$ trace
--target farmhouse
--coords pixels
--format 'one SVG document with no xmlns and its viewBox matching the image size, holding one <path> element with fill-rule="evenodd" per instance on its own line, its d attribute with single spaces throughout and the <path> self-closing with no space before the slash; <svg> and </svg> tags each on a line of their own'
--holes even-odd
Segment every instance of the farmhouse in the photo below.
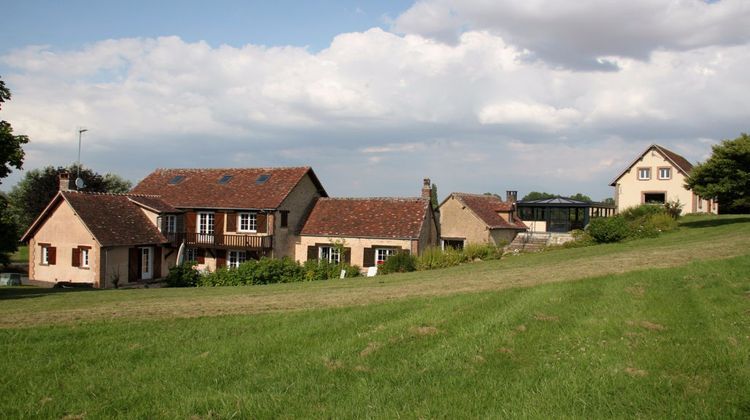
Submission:
<svg viewBox="0 0 750 420">
<path fill-rule="evenodd" d="M 136 194 L 98 194 L 67 191 L 68 179 L 66 174 L 60 178 L 61 189 L 20 240 L 28 243 L 29 253 L 29 278 L 39 284 L 53 284 L 59 282 L 85 283 L 102 288 L 130 282 L 145 281 L 161 278 L 168 272 L 168 266 L 174 265 L 175 255 L 167 239 L 159 230 L 154 222 L 159 218 L 172 217 L 178 214 L 177 210 L 156 197 Z"/>
<path fill-rule="evenodd" d="M 296 259 L 301 262 L 314 259 L 335 262 L 342 261 L 362 267 L 371 267 L 382 263 L 397 252 L 406 252 L 416 255 L 428 247 L 437 245 L 438 227 L 430 202 L 430 180 L 425 178 L 422 197 L 406 198 L 318 198 L 300 233 L 299 241 L 296 246 Z"/>
<path fill-rule="evenodd" d="M 679 201 L 683 206 L 682 213 L 718 213 L 718 205 L 716 201 L 700 197 L 685 188 L 685 180 L 692 170 L 693 166 L 687 159 L 661 146 L 653 144 L 644 151 L 613 180 L 609 185 L 615 188 L 615 200 L 618 213 L 627 208 L 646 203 L 656 203 L 660 204 Z"/>
<path fill-rule="evenodd" d="M 183 213 L 176 215 L 169 215 L 156 222 L 173 247 L 177 247 L 184 242 L 187 246 L 186 259 L 199 262 L 198 268 L 212 270 L 224 266 L 237 266 L 247 259 L 256 259 L 263 256 L 274 257 L 294 257 L 296 236 L 317 198 L 328 196 L 311 167 L 296 167 L 290 168 L 194 169 L 159 169 L 151 173 L 132 190 L 135 194 L 155 194 Z"/>
<path fill-rule="evenodd" d="M 515 205 L 516 191 L 507 191 L 507 201 L 502 201 L 497 195 L 486 195 L 452 192 L 439 206 L 442 245 L 460 249 L 471 243 L 499 245 L 510 243 L 518 233 L 527 230 L 527 226 L 516 216 Z"/>
</svg>

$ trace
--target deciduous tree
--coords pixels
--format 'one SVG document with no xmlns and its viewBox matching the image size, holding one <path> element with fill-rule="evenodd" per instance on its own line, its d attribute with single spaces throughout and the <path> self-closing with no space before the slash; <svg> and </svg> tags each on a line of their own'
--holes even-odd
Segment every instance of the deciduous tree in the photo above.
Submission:
<svg viewBox="0 0 750 420">
<path fill-rule="evenodd" d="M 690 189 L 702 198 L 718 198 L 719 208 L 722 213 L 743 213 L 750 212 L 750 138 L 748 134 L 742 133 L 738 138 L 731 140 L 725 140 L 721 143 L 713 146 L 711 157 L 705 162 L 699 164 L 694 167 L 686 181 L 686 188 Z"/>
</svg>

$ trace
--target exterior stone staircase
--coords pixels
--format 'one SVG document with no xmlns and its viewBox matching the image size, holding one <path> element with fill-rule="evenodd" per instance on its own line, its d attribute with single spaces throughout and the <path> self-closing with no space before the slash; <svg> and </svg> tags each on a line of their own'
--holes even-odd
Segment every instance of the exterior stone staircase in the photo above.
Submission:
<svg viewBox="0 0 750 420">
<path fill-rule="evenodd" d="M 534 252 L 542 251 L 545 247 L 555 245 L 561 245 L 566 242 L 573 240 L 572 234 L 564 233 L 534 232 L 524 232 L 518 234 L 515 238 L 505 249 L 505 253 Z"/>
</svg>

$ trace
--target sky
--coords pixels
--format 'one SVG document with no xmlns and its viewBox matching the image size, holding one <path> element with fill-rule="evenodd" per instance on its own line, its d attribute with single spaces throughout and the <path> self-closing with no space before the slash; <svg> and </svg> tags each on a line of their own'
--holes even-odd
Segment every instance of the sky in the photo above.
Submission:
<svg viewBox="0 0 750 420">
<path fill-rule="evenodd" d="M 609 183 L 648 145 L 658 143 L 697 163 L 710 157 L 711 145 L 749 131 L 750 2 L 745 0 L 583 0 L 572 2 L 533 0 L 308 1 L 273 1 L 0 1 L 4 21 L 0 36 L 0 75 L 14 95 L 2 108 L 0 117 L 13 125 L 16 134 L 29 135 L 24 169 L 68 165 L 77 160 L 79 127 L 88 128 L 82 137 L 82 164 L 101 173 L 114 172 L 136 183 L 155 168 L 312 166 L 331 196 L 418 196 L 424 178 L 432 178 L 442 200 L 450 191 L 493 193 L 543 191 L 565 195 L 581 192 L 598 200 L 613 196 Z M 0 187 L 8 191 L 24 174 L 16 170 Z"/>
</svg>

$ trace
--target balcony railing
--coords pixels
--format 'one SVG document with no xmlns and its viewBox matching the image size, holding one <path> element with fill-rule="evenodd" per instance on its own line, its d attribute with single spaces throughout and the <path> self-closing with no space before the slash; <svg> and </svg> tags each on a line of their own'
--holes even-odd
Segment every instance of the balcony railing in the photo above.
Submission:
<svg viewBox="0 0 750 420">
<path fill-rule="evenodd" d="M 240 234 L 236 235 L 218 234 L 182 233 L 171 233 L 164 233 L 164 236 L 175 245 L 181 244 L 184 240 L 187 246 L 202 248 L 250 249 L 271 249 L 273 245 L 273 236 L 244 235 Z"/>
</svg>

